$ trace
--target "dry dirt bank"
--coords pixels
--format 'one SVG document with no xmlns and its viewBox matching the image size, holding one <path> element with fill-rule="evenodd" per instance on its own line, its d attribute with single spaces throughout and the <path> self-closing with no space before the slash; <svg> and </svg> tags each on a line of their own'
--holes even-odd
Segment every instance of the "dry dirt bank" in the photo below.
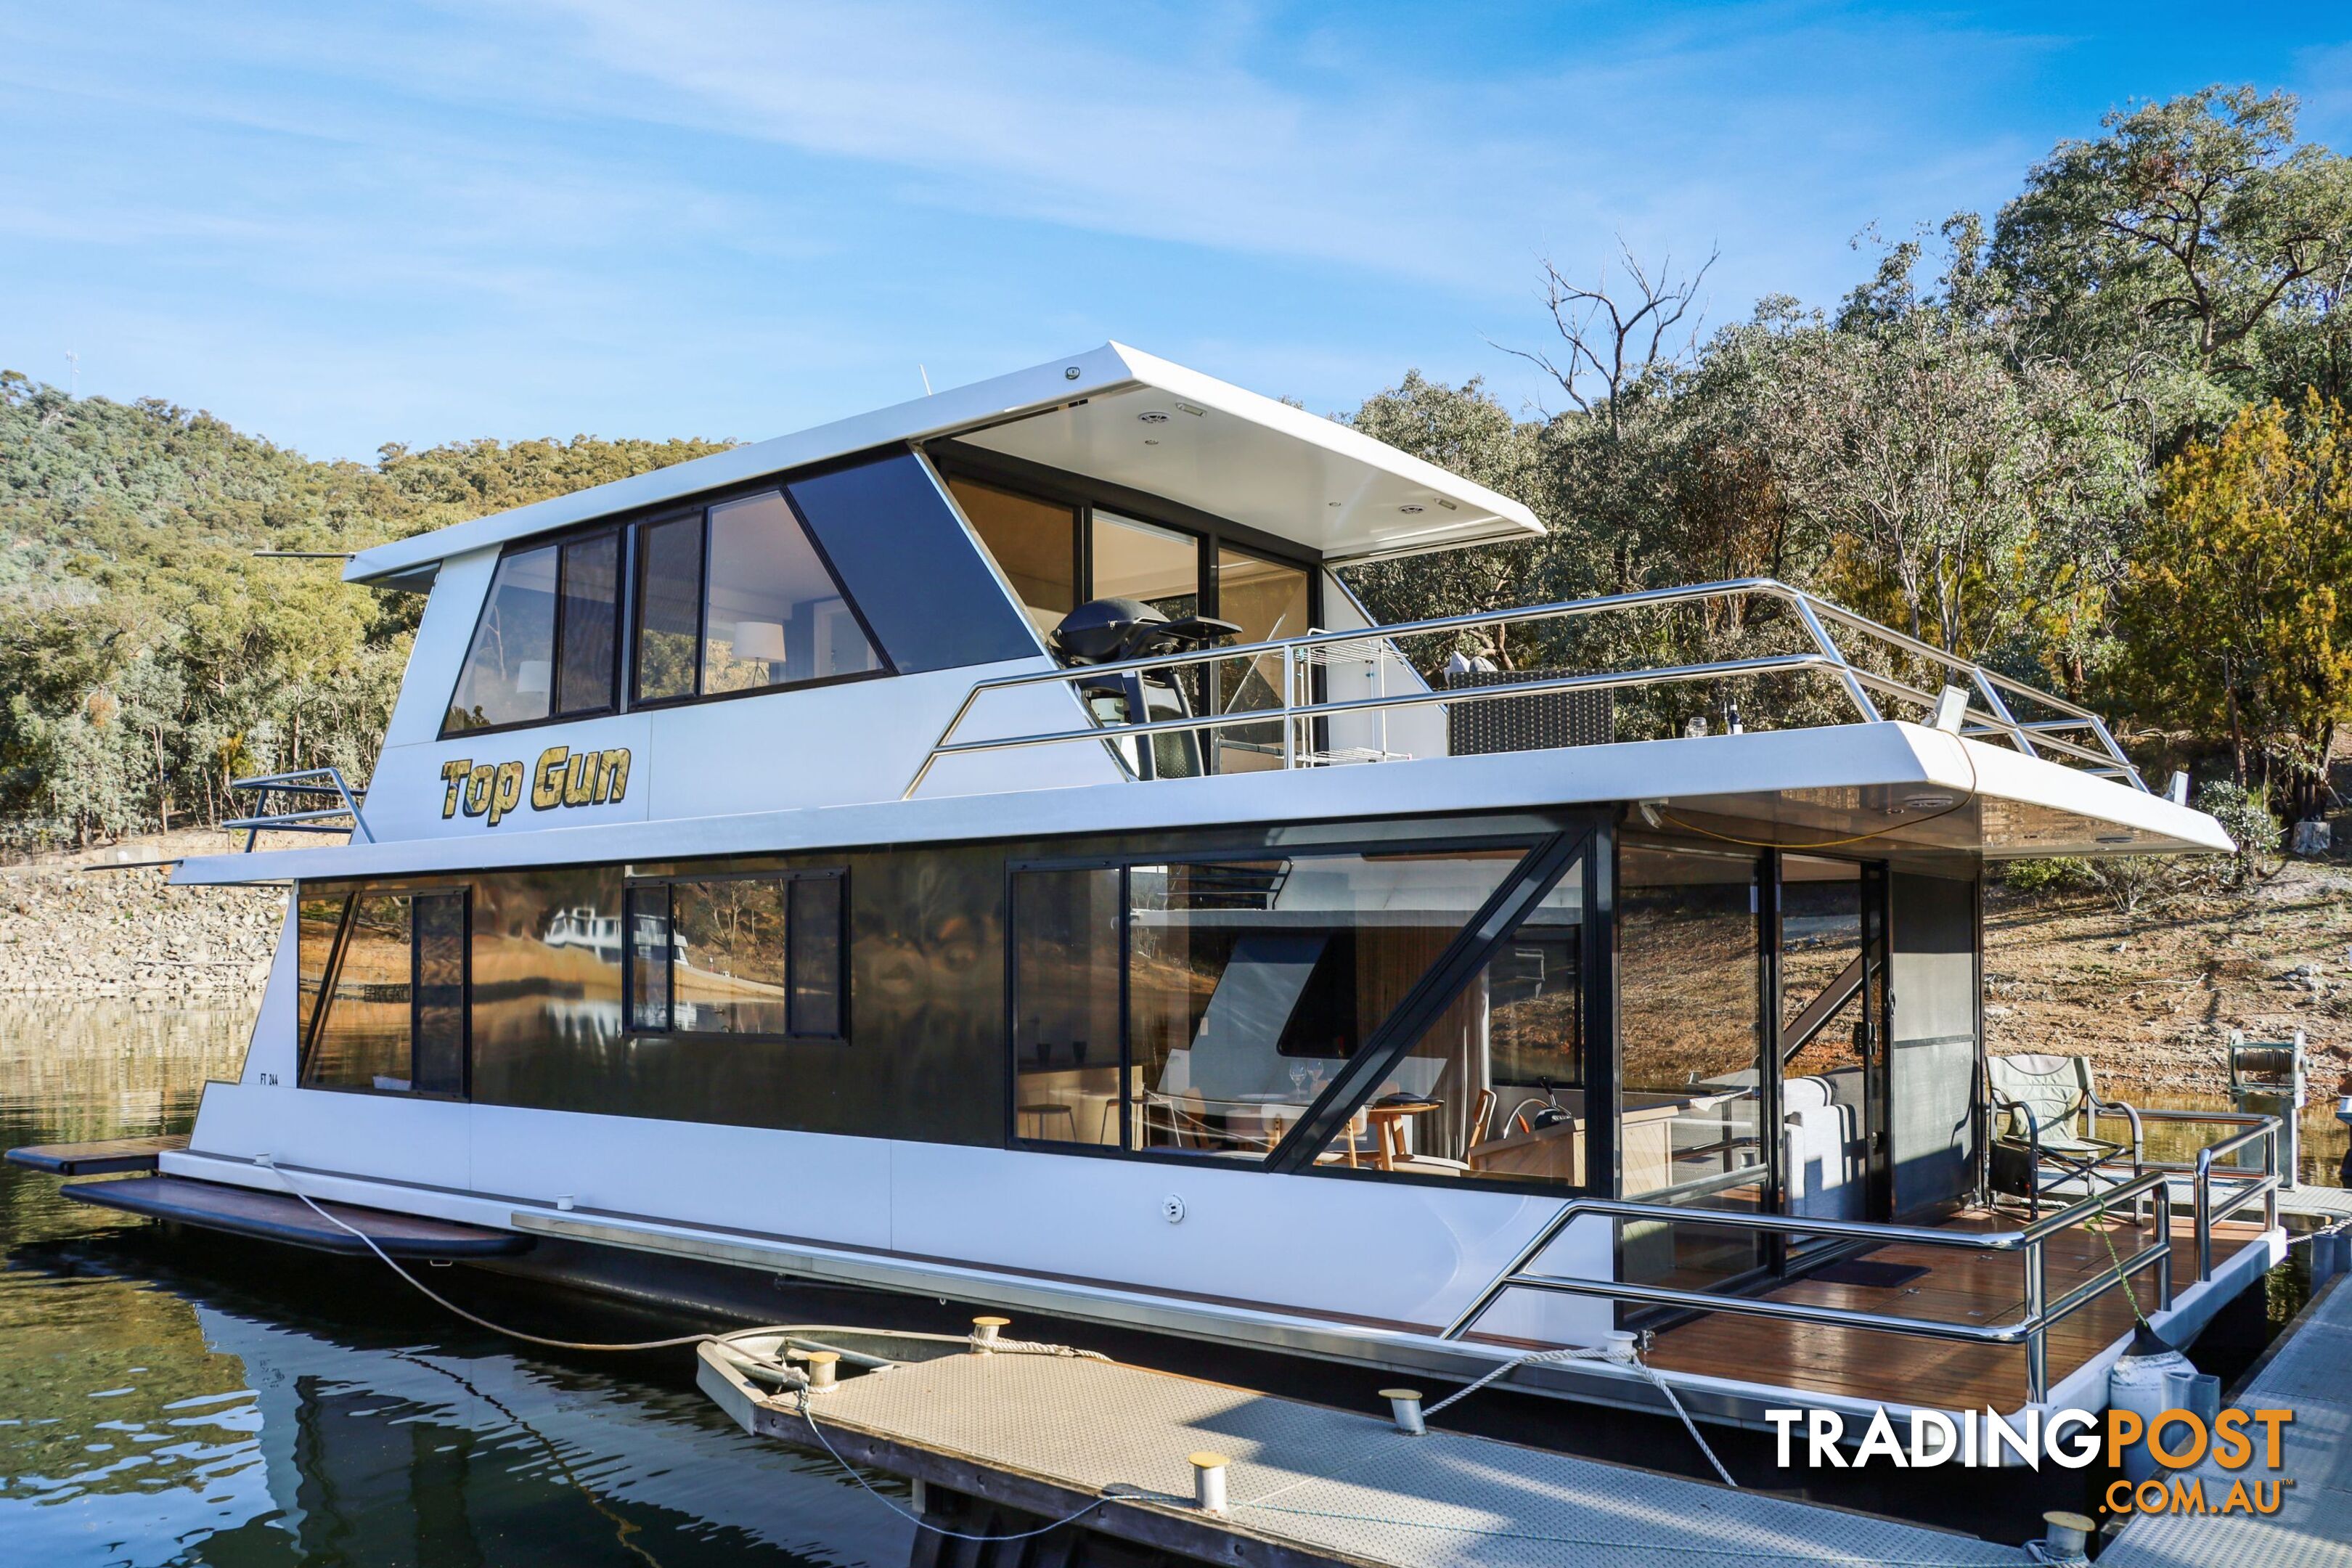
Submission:
<svg viewBox="0 0 2352 1568">
<path fill-rule="evenodd" d="M 2284 1039 L 2300 1028 L 2309 1039 L 2313 1097 L 2352 1092 L 2352 867 L 2294 860 L 2242 891 L 2207 889 L 2176 895 L 2126 917 L 2101 898 L 2017 895 L 1995 886 L 1987 899 L 1986 1006 L 1989 1044 L 1995 1052 L 2036 1050 L 2091 1056 L 2103 1082 L 2185 1092 L 2220 1092 L 2227 1087 L 2225 1045 L 2231 1027 L 2256 1039 Z"/>
</svg>

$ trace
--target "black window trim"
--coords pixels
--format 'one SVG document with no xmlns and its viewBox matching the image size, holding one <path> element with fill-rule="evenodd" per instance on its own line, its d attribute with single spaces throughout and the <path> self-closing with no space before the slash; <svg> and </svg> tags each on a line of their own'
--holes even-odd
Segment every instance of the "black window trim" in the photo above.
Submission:
<svg viewBox="0 0 2352 1568">
<path fill-rule="evenodd" d="M 1609 949 L 1591 903 L 1608 886 L 1594 864 L 1612 826 L 1601 811 L 1570 808 L 1545 815 L 1547 823 L 1519 812 L 1483 831 L 1474 821 L 1450 825 L 1444 818 L 1390 818 L 1354 826 L 1427 821 L 1433 826 L 1459 826 L 1464 831 L 1366 838 L 1340 837 L 1294 843 L 1197 845 L 1163 852 L 1106 851 L 1008 858 L 1003 892 L 1005 917 L 1002 1072 L 1003 1147 L 1016 1152 L 1203 1168 L 1423 1185 L 1465 1191 L 1461 1177 L 1316 1165 L 1311 1156 L 1328 1138 L 1308 1144 L 1303 1164 L 1277 1163 L 1320 1112 L 1341 1121 L 1355 1109 L 1331 1103 L 1355 1075 L 1342 1071 L 1276 1148 L 1255 1158 L 1128 1146 L 1130 1112 L 1123 1106 L 1120 1146 L 1020 1137 L 1016 1062 L 1012 1045 L 1017 1005 L 1014 982 L 1013 877 L 1024 871 L 1117 868 L 1124 900 L 1130 899 L 1129 875 L 1133 867 L 1359 854 L 1390 855 L 1517 847 L 1523 852 L 1490 899 L 1470 916 L 1385 1021 L 1360 1046 L 1349 1066 L 1381 1056 L 1402 1059 L 1426 1028 L 1517 928 L 1517 920 L 1581 863 L 1585 904 L 1582 943 L 1588 965 Z M 1554 1198 L 1598 1193 L 1590 1166 L 1583 1186 L 1535 1179 L 1480 1178 L 1472 1191 Z M 1601 981 L 1587 970 L 1580 1005 L 1588 1042 L 1598 1020 L 1612 1021 L 1613 962 Z M 1120 1068 L 1127 1067 L 1130 921 L 1120 920 Z M 1433 1008 L 1424 1008 L 1424 992 L 1443 963 L 1450 968 Z M 1507 908 L 1512 918 L 1486 937 L 1476 932 Z M 1408 1033 L 1399 1023 L 1410 1006 L 1416 1016 Z M 1591 1045 L 1588 1043 L 1586 1075 L 1594 1073 Z"/>
<path fill-rule="evenodd" d="M 1069 509 L 1074 512 L 1074 590 L 1081 605 L 1093 597 L 1092 523 L 1097 510 L 1188 535 L 1200 549 L 1195 590 L 1201 616 L 1214 617 L 1219 614 L 1216 556 L 1221 548 L 1305 571 L 1307 578 L 1309 626 L 1323 625 L 1323 575 L 1328 566 L 1318 552 L 1244 524 L 1139 490 L 947 439 L 922 447 L 945 485 L 961 479 Z"/>
<path fill-rule="evenodd" d="M 790 494 L 792 484 L 829 470 L 815 469 L 770 477 L 770 480 L 703 498 L 689 505 L 657 510 L 626 523 L 631 539 L 631 646 L 625 682 L 629 711 L 652 711 L 859 682 L 895 676 L 898 672 L 889 654 L 842 579 L 818 535 Z M 847 607 L 881 668 L 712 694 L 702 691 L 712 568 L 710 516 L 718 508 L 771 494 L 780 497 L 844 605 Z M 643 574 L 635 568 L 644 552 L 635 543 L 646 530 L 698 516 L 700 526 L 700 579 L 698 595 L 692 693 L 665 698 L 644 698 L 639 690 L 635 643 L 644 589 Z"/>
<path fill-rule="evenodd" d="M 634 537 L 630 527 L 610 518 L 573 528 L 511 542 L 501 549 L 468 639 L 457 679 L 462 688 L 483 623 L 493 605 L 498 575 L 510 558 L 551 547 L 556 550 L 557 567 L 550 660 L 549 715 L 493 725 L 452 729 L 448 722 L 457 702 L 455 688 L 446 701 L 436 741 L 455 741 L 613 716 L 623 711 L 624 655 L 629 648 L 633 621 L 624 612 L 633 595 L 629 586 L 634 566 Z M 616 534 L 615 624 L 607 701 L 604 706 L 559 713 L 552 710 L 560 687 L 564 630 L 564 551 L 571 544 L 605 533 Z"/>
<path fill-rule="evenodd" d="M 851 942 L 852 912 L 848 865 L 834 866 L 623 877 L 621 952 L 623 1037 L 668 1041 L 703 1039 L 751 1044 L 789 1044 L 846 1045 L 853 1043 L 851 1005 Z M 787 1030 L 753 1032 L 681 1030 L 676 1027 L 675 978 L 669 994 L 669 1026 L 660 1029 L 639 1027 L 634 1018 L 637 959 L 635 935 L 629 925 L 631 895 L 641 889 L 730 881 L 772 881 L 786 887 L 798 881 L 828 880 L 840 884 L 836 976 L 839 1028 L 834 1033 L 798 1032 L 788 1027 L 793 1012 L 791 998 L 793 922 L 789 890 L 784 893 L 785 946 L 784 965 Z M 675 905 L 671 906 L 670 929 L 675 931 Z"/>
<path fill-rule="evenodd" d="M 319 897 L 340 899 L 341 907 L 320 997 L 307 1037 L 299 1039 L 295 1087 L 302 1090 L 371 1096 L 397 1100 L 424 1100 L 448 1103 L 471 1103 L 473 1076 L 471 1016 L 473 1005 L 472 945 L 474 933 L 472 884 L 468 881 L 414 881 L 394 879 L 382 883 L 363 879 L 336 882 Z M 320 1035 L 324 1028 L 341 975 L 357 903 L 365 897 L 400 897 L 412 900 L 409 969 L 411 996 L 409 1046 L 412 1083 L 416 1039 L 416 1010 L 421 992 L 413 903 L 417 897 L 457 896 L 463 924 L 460 1020 L 460 1089 L 457 1093 L 384 1089 L 364 1085 L 320 1084 L 307 1081 Z M 303 896 L 299 886 L 294 894 L 298 906 Z"/>
</svg>

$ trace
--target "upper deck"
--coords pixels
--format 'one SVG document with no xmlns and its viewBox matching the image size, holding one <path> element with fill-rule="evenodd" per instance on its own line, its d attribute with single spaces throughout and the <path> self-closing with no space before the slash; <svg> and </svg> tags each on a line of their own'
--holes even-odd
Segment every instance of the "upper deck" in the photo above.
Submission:
<svg viewBox="0 0 2352 1568">
<path fill-rule="evenodd" d="M 1331 422 L 1114 344 L 1002 378 L 377 547 L 349 563 L 350 581 L 431 592 L 353 845 L 185 863 L 179 880 L 222 881 L 1133 827 L 1630 801 L 1787 844 L 1855 834 L 1920 850 L 2006 856 L 2225 848 L 2211 819 L 2147 792 L 2096 716 L 1774 582 L 1746 581 L 1379 627 L 1333 570 L 1349 562 L 1526 538 L 1542 531 L 1526 507 Z M 1113 595 L 1230 628 L 1206 646 L 1081 666 L 1055 657 L 1052 629 L 1072 608 Z M 1514 669 L 1480 656 L 1508 644 Z"/>
</svg>

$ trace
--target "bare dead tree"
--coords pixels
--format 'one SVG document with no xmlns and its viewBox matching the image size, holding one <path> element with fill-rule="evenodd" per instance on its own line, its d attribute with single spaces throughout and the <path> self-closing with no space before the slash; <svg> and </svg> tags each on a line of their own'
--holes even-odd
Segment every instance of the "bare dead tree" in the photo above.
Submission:
<svg viewBox="0 0 2352 1568">
<path fill-rule="evenodd" d="M 1696 303 L 1702 281 L 1719 257 L 1719 247 L 1689 277 L 1675 280 L 1670 253 L 1653 270 L 1637 258 L 1620 236 L 1618 241 L 1619 261 L 1631 289 L 1622 300 L 1610 289 L 1610 268 L 1605 263 L 1591 286 L 1572 282 L 1548 258 L 1542 262 L 1546 303 L 1566 351 L 1564 355 L 1492 345 L 1536 364 L 1552 377 L 1581 413 L 1605 412 L 1612 442 L 1622 437 L 1622 399 L 1628 389 L 1648 372 L 1679 359 L 1693 350 L 1704 308 Z M 1688 341 L 1669 352 L 1666 341 L 1688 317 Z"/>
</svg>

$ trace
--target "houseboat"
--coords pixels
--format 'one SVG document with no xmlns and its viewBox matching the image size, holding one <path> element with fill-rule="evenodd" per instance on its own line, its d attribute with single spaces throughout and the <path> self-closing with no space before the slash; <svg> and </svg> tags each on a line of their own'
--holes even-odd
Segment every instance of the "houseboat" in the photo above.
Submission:
<svg viewBox="0 0 2352 1568">
<path fill-rule="evenodd" d="M 995 1309 L 1182 1342 L 1464 1381 L 1529 1353 L 1640 1335 L 1640 1361 L 1702 1418 L 1756 1425 L 1770 1408 L 2095 1406 L 2138 1316 L 2180 1343 L 2283 1254 L 2268 1123 L 2215 1126 L 2188 1215 L 2126 1107 L 2015 1102 L 1989 1071 L 1982 1008 L 1983 886 L 2005 859 L 2227 850 L 2181 787 L 2152 791 L 2092 712 L 1772 580 L 1747 579 L 1412 621 L 1377 621 L 1349 581 L 1444 567 L 1444 553 L 1536 539 L 1528 507 L 1336 423 L 1115 343 L 997 379 L 374 547 L 348 563 L 349 583 L 427 595 L 403 689 L 364 791 L 329 773 L 255 782 L 276 803 L 243 826 L 337 829 L 325 840 L 180 862 L 177 884 L 290 886 L 284 931 L 240 1078 L 208 1085 L 192 1136 L 147 1176 L 69 1189 L 100 1204 L 350 1249 L 294 1193 L 419 1256 L 614 1289 L 722 1277 Z M 1508 1384 L 1537 1394 L 1650 1408 L 1659 1385 L 1606 1357 L 1521 1362 Z"/>
</svg>

